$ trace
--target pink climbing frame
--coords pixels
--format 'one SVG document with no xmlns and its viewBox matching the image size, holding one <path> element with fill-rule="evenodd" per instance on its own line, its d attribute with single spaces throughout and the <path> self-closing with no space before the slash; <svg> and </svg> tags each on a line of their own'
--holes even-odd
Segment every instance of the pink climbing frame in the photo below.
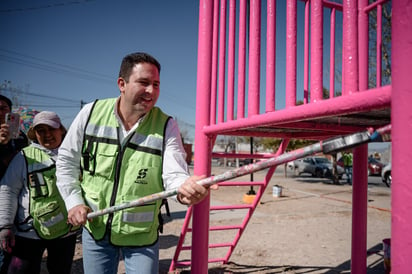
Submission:
<svg viewBox="0 0 412 274">
<path fill-rule="evenodd" d="M 388 1 L 380 0 L 370 4 L 368 0 L 343 0 L 341 4 L 323 0 L 310 0 L 304 1 L 286 0 L 285 10 L 277 11 L 277 4 L 284 1 L 267 0 L 263 3 L 258 0 L 199 0 L 198 54 L 194 173 L 210 175 L 213 144 L 217 135 L 274 137 L 286 140 L 293 138 L 317 140 L 348 134 L 392 123 L 392 232 L 392 273 L 412 273 L 412 184 L 410 178 L 410 160 L 412 156 L 412 145 L 409 137 L 412 132 L 412 86 L 409 81 L 412 61 L 412 2 L 404 0 L 392 1 L 392 19 L 391 84 L 382 86 L 381 18 L 382 8 Z M 366 273 L 367 203 L 367 145 L 362 145 L 354 149 L 351 269 L 354 273 Z M 192 238 L 191 273 L 208 273 L 209 217 L 210 197 L 191 209 L 192 217 Z M 371 11 L 377 13 L 376 56 L 376 82 L 373 88 L 368 87 L 369 56 L 370 49 L 368 18 Z M 285 12 L 285 22 L 280 26 L 287 33 L 283 37 L 277 33 L 276 17 L 279 12 Z M 329 72 L 330 99 L 323 99 L 324 75 Z M 335 96 L 337 70 L 342 74 L 342 96 Z M 284 108 L 276 109 L 276 94 L 284 92 Z M 286 53 L 275 52 L 278 41 L 286 44 Z M 299 71 L 303 71 L 303 90 L 297 90 Z M 298 44 L 298 27 L 304 30 L 303 46 Z M 284 70 L 286 79 L 276 79 L 276 68 Z M 276 82 L 284 82 L 284 90 L 276 90 Z M 341 32 L 337 32 L 337 18 L 341 18 Z M 303 98 L 303 105 L 295 105 L 299 95 Z M 298 59 L 303 56 L 303 67 L 297 67 Z M 283 56 L 285 60 L 284 68 L 278 65 Z M 303 5 L 303 13 L 298 15 L 298 8 Z M 341 62 L 337 64 L 334 57 L 339 55 Z M 329 13 L 328 21 L 324 23 L 325 13 Z M 339 49 L 335 41 L 342 41 Z M 326 37 L 330 46 L 325 48 Z M 329 61 L 324 63 L 325 55 Z"/>
</svg>

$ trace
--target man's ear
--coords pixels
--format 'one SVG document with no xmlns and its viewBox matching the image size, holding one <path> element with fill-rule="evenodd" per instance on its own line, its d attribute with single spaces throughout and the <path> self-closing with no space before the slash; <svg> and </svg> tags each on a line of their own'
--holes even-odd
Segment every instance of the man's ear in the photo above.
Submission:
<svg viewBox="0 0 412 274">
<path fill-rule="evenodd" d="M 118 87 L 121 92 L 123 92 L 125 88 L 126 84 L 126 81 L 121 77 L 120 76 L 117 80 Z"/>
</svg>

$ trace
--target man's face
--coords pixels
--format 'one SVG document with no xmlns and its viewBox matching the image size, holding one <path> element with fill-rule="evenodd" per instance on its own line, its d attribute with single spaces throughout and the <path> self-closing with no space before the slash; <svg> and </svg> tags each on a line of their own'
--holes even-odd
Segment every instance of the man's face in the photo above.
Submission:
<svg viewBox="0 0 412 274">
<path fill-rule="evenodd" d="M 0 101 L 0 124 L 6 123 L 5 122 L 5 116 L 6 114 L 11 112 L 11 110 L 7 103 L 5 101 L 1 100 Z"/>
<path fill-rule="evenodd" d="M 129 108 L 129 111 L 136 113 L 140 116 L 146 113 L 152 109 L 156 103 L 159 96 L 160 88 L 160 82 L 159 71 L 155 65 L 148 63 L 140 63 L 135 65 L 127 83 L 126 79 L 120 78 L 118 80 L 118 85 L 121 93 L 123 104 Z"/>
</svg>

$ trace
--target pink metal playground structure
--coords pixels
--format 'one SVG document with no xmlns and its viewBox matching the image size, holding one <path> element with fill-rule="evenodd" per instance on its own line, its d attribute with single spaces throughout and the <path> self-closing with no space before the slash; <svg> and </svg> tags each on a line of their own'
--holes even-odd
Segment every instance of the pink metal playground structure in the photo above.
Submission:
<svg viewBox="0 0 412 274">
<path fill-rule="evenodd" d="M 392 150 L 392 222 L 391 227 L 392 273 L 412 273 L 412 236 L 412 185 L 408 179 L 408 159 L 412 159 L 412 147 L 408 138 L 412 130 L 412 89 L 410 84 L 409 67 L 412 60 L 412 2 L 404 0 L 389 1 L 347 0 L 338 1 L 316 0 L 283 0 L 286 10 L 276 11 L 280 1 L 272 0 L 200 0 L 199 10 L 198 57 L 194 173 L 211 175 L 211 158 L 218 156 L 211 152 L 215 141 L 219 135 L 282 138 L 282 142 L 275 155 L 283 155 L 290 139 L 322 140 L 351 134 L 369 129 L 375 129 L 391 124 Z M 221 182 L 220 186 L 249 185 L 258 187 L 256 197 L 252 204 L 223 207 L 211 206 L 209 198 L 188 210 L 178 246 L 170 268 L 171 272 L 180 267 L 190 267 L 192 273 L 208 273 L 208 263 L 215 262 L 227 263 L 276 167 L 267 168 L 267 174 L 263 182 Z M 367 166 L 368 148 L 366 143 L 354 147 L 351 273 L 366 273 L 367 201 Z M 391 5 L 392 11 L 390 67 L 392 76 L 388 82 L 383 81 L 382 70 L 382 10 L 385 5 Z M 244 220 L 240 225 L 214 227 L 209 224 L 211 210 L 248 210 Z M 235 231 L 235 239 L 231 242 L 209 245 L 209 230 Z M 209 258 L 209 249 L 227 247 L 228 251 L 223 258 Z M 191 250 L 191 260 L 178 260 L 182 250 Z M 191 232 L 191 246 L 184 246 L 184 239 Z M 278 43 L 285 43 L 285 52 L 276 52 Z M 284 12 L 285 23 L 277 20 L 278 12 Z M 279 70 L 283 70 L 286 79 L 275 78 Z M 324 86 L 329 86 L 329 99 L 324 98 Z M 370 83 L 372 62 L 374 83 L 372 89 Z M 370 23 L 372 14 L 376 24 L 372 31 Z M 369 39 L 371 31 L 375 32 L 376 42 Z M 276 107 L 278 98 L 283 98 L 282 107 Z M 342 80 L 340 88 L 335 81 L 340 74 Z M 256 154 L 243 156 L 247 158 L 260 157 Z M 239 155 L 222 155 L 226 157 L 239 157 Z M 297 105 L 301 97 L 303 104 Z"/>
</svg>

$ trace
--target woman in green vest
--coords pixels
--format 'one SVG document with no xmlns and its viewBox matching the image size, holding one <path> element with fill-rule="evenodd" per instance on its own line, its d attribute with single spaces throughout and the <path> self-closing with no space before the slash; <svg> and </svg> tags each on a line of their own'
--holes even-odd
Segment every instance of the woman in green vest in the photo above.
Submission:
<svg viewBox="0 0 412 274">
<path fill-rule="evenodd" d="M 34 142 L 14 157 L 0 183 L 0 249 L 11 253 L 11 261 L 7 273 L 32 274 L 40 273 L 43 254 L 47 249 L 47 266 L 49 274 L 70 274 L 77 236 L 67 221 L 67 211 L 64 203 L 56 186 L 55 165 L 58 149 L 66 133 L 65 129 L 56 113 L 48 111 L 44 111 L 37 114 L 27 136 Z"/>
</svg>

